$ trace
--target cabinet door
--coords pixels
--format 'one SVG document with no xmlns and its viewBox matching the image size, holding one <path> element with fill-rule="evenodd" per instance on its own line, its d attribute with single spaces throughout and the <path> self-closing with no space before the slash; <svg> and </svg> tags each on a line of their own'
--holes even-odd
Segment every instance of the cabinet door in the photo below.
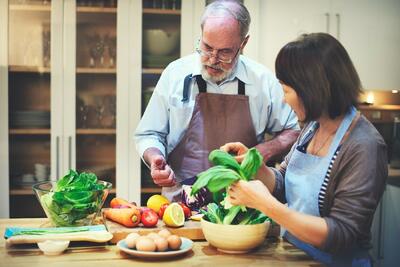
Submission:
<svg viewBox="0 0 400 267">
<path fill-rule="evenodd" d="M 382 262 L 381 266 L 388 267 L 393 266 L 397 266 L 400 260 L 399 247 L 398 249 L 400 234 L 400 210 L 399 206 L 400 198 L 400 184 L 399 182 L 391 184 L 389 180 L 384 196 L 385 205 L 384 208 L 384 216 L 383 241 Z M 393 180 L 399 178 L 392 178 Z"/>
<path fill-rule="evenodd" d="M 287 43 L 293 40 L 303 33 L 318 32 L 329 32 L 331 27 L 330 22 L 330 16 L 329 12 L 330 4 L 330 0 L 307 0 L 303 1 L 289 0 L 282 1 L 278 0 L 268 0 L 266 1 L 260 1 L 259 28 L 257 31 L 259 35 L 260 51 L 260 56 L 259 60 L 271 70 L 274 71 L 275 61 L 277 55 L 280 49 Z"/>
<path fill-rule="evenodd" d="M 83 172 L 94 172 L 98 178 L 112 183 L 115 193 L 116 177 L 116 83 L 116 63 L 117 49 L 116 45 L 117 33 L 117 1 L 81 1 L 65 0 L 64 5 L 64 26 L 65 36 L 64 45 L 66 49 L 65 55 L 64 104 L 63 108 L 64 126 L 64 134 L 63 143 L 65 150 L 63 164 L 63 175 L 71 168 Z"/>
<path fill-rule="evenodd" d="M 400 68 L 400 53 L 399 49 L 400 37 L 400 1 L 396 0 L 384 0 L 380 1 L 374 0 L 332 0 L 332 15 L 335 20 L 333 23 L 337 29 L 333 33 L 341 42 L 345 47 L 350 55 L 360 76 L 364 89 L 375 90 L 391 90 L 400 88 L 400 77 L 397 72 Z"/>
<path fill-rule="evenodd" d="M 57 125 L 52 125 L 52 119 L 59 111 L 52 109 L 52 101 L 57 93 L 53 87 L 53 76 L 52 69 L 53 60 L 51 51 L 55 51 L 51 42 L 54 38 L 52 20 L 53 15 L 50 1 L 8 1 L 8 15 L 8 35 L 7 41 L 8 67 L 8 139 L 9 185 L 9 217 L 28 217 L 45 216 L 31 188 L 32 184 L 51 179 L 50 173 L 55 172 L 51 168 L 51 134 L 57 133 Z"/>
<path fill-rule="evenodd" d="M 142 82 L 142 100 L 141 104 L 142 110 L 142 115 L 145 110 L 148 102 L 164 68 L 171 62 L 177 59 L 181 56 L 181 35 L 184 31 L 181 31 L 181 1 L 155 1 L 143 0 L 142 21 Z M 161 188 L 154 184 L 147 167 L 141 162 L 141 202 L 146 203 L 148 197 L 152 194 L 161 192 Z"/>
</svg>

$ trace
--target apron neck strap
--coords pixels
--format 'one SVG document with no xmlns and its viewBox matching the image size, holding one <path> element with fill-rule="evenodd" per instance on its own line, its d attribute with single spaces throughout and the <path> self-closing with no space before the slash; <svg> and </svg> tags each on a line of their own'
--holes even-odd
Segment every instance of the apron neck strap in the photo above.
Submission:
<svg viewBox="0 0 400 267">
<path fill-rule="evenodd" d="M 329 155 L 332 157 L 336 151 L 341 141 L 345 135 L 357 113 L 357 111 L 353 105 L 345 116 L 340 125 L 336 133 L 333 141 L 329 149 Z"/>
<path fill-rule="evenodd" d="M 201 75 L 197 75 L 193 76 L 191 73 L 184 78 L 183 95 L 182 102 L 187 102 L 189 99 L 189 91 L 190 83 L 192 78 L 195 78 L 196 82 L 198 86 L 200 94 L 201 93 L 206 93 L 207 91 L 207 86 L 206 82 L 202 77 Z M 238 94 L 241 95 L 245 95 L 245 83 L 238 79 Z"/>
</svg>

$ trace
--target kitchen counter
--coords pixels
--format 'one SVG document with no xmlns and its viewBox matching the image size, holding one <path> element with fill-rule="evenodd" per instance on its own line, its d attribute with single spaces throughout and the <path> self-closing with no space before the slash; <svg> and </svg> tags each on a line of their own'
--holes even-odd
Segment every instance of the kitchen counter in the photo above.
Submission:
<svg viewBox="0 0 400 267">
<path fill-rule="evenodd" d="M 5 239 L 3 237 L 0 242 L 0 252 L 1 266 L 58 266 L 83 266 L 87 267 L 94 266 L 98 267 L 105 266 L 117 266 L 119 267 L 140 265 L 141 266 L 171 266 L 175 267 L 184 266 L 271 266 L 322 266 L 322 265 L 310 259 L 305 253 L 279 238 L 268 238 L 261 247 L 251 253 L 239 255 L 226 254 L 219 252 L 205 241 L 195 242 L 193 250 L 185 254 L 173 258 L 154 260 L 150 260 L 135 258 L 119 251 L 115 245 L 101 244 L 70 245 L 64 254 L 56 256 L 45 256 L 36 246 L 12 247 L 6 247 Z M 14 226 L 17 227 L 39 227 L 45 223 L 45 219 L 0 219 L 0 230 L 3 236 L 6 227 Z"/>
</svg>

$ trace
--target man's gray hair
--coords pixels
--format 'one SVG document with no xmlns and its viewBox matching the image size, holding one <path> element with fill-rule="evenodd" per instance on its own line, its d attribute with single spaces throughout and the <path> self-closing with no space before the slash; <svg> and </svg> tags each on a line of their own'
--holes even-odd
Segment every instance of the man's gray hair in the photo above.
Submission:
<svg viewBox="0 0 400 267">
<path fill-rule="evenodd" d="M 246 37 L 248 33 L 251 20 L 249 12 L 245 6 L 239 1 L 231 0 L 217 0 L 207 5 L 201 19 L 201 28 L 203 31 L 203 27 L 208 17 L 213 17 L 217 16 L 226 17 L 231 17 L 235 18 L 238 22 L 240 26 L 240 36 L 242 40 Z"/>
</svg>

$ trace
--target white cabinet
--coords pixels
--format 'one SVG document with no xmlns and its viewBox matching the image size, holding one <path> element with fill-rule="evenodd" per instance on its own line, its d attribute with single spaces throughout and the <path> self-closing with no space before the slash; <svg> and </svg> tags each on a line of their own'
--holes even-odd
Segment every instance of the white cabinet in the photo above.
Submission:
<svg viewBox="0 0 400 267">
<path fill-rule="evenodd" d="M 0 143 L 1 147 L 0 158 L 0 217 L 28 217 L 40 215 L 41 209 L 29 185 L 38 180 L 56 180 L 71 168 L 80 171 L 92 171 L 102 179 L 113 182 L 112 193 L 140 204 L 142 193 L 148 190 L 141 185 L 141 160 L 136 151 L 133 137 L 134 131 L 140 119 L 142 110 L 143 77 L 149 75 L 158 78 L 163 68 L 148 68 L 142 64 L 142 33 L 149 20 L 161 18 L 162 23 L 172 20 L 180 32 L 180 43 L 179 56 L 192 53 L 197 35 L 194 24 L 194 16 L 202 11 L 195 11 L 201 6 L 196 0 L 174 1 L 161 1 L 172 4 L 171 8 L 160 7 L 147 8 L 142 5 L 150 1 L 128 0 L 98 0 L 94 1 L 68 0 L 39 1 L 35 0 L 0 1 Z M 35 164 L 41 164 L 42 171 L 36 171 Z M 182 8 L 174 8 L 173 4 L 182 3 Z M 47 175 L 42 175 L 44 165 Z M 40 118 L 31 118 L 36 114 Z"/>
<path fill-rule="evenodd" d="M 400 89 L 400 77 L 397 72 L 400 67 L 400 52 L 398 44 L 400 40 L 400 1 L 396 0 L 307 0 L 303 1 L 287 0 L 283 1 L 275 0 L 260 1 L 258 28 L 261 40 L 259 45 L 260 53 L 259 60 L 274 71 L 274 63 L 278 52 L 283 45 L 293 40 L 302 33 L 317 32 L 327 32 L 339 39 L 348 52 L 359 73 L 364 88 L 370 90 L 385 90 Z"/>
<path fill-rule="evenodd" d="M 397 266 L 400 259 L 400 255 L 398 252 L 398 244 L 400 236 L 400 209 L 398 204 L 400 201 L 400 187 L 399 178 L 391 178 L 395 183 L 388 183 L 380 204 L 375 214 L 372 229 L 372 237 L 373 249 L 371 250 L 371 254 L 375 260 L 375 265 L 379 267 L 388 267 Z"/>
</svg>

